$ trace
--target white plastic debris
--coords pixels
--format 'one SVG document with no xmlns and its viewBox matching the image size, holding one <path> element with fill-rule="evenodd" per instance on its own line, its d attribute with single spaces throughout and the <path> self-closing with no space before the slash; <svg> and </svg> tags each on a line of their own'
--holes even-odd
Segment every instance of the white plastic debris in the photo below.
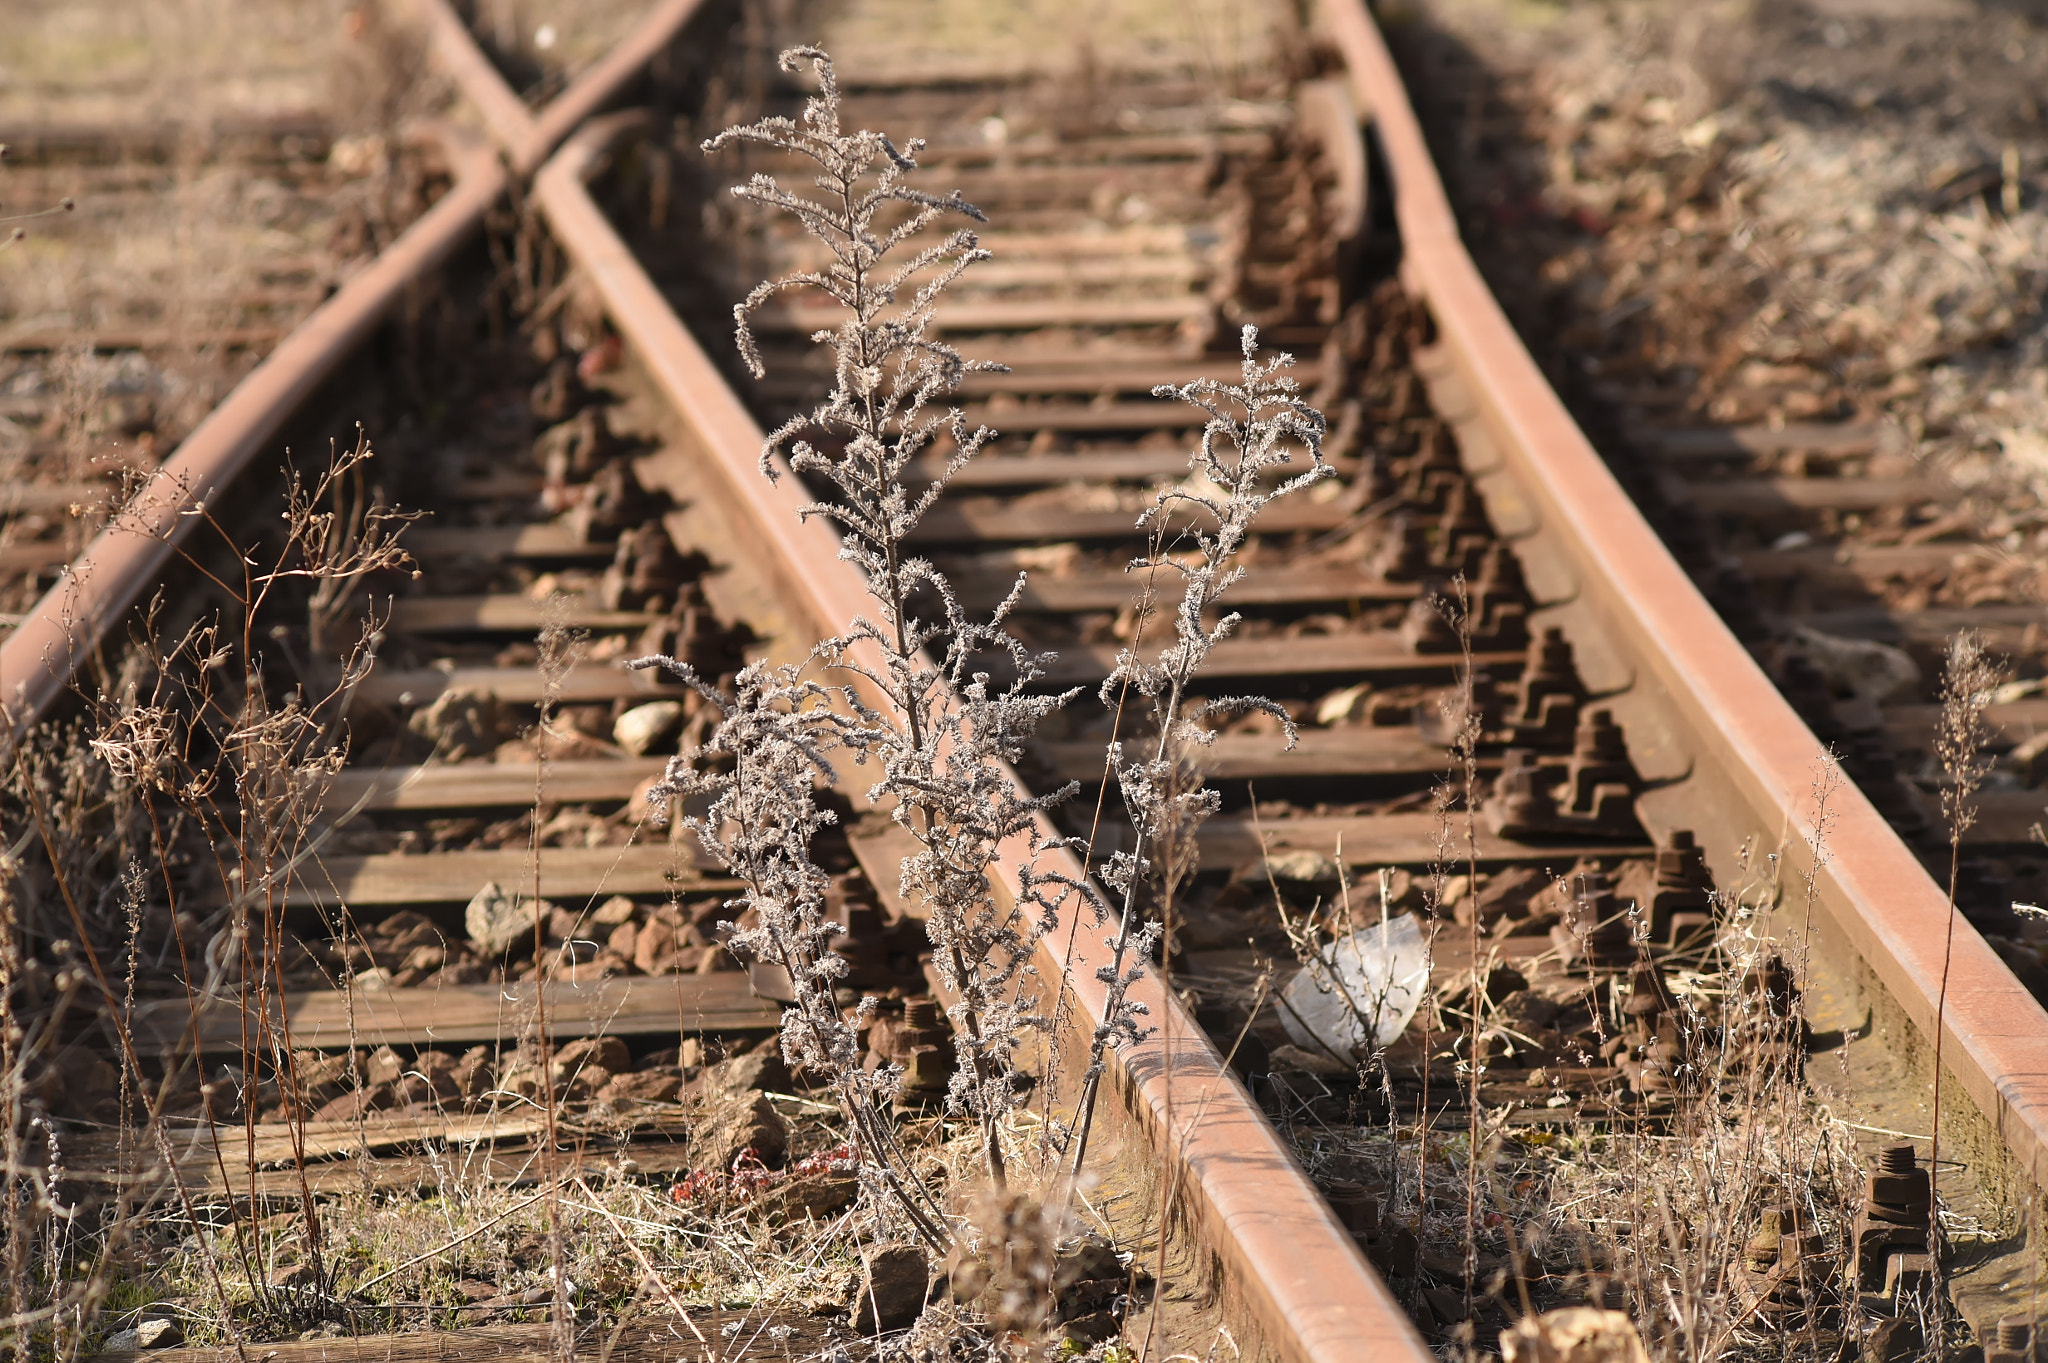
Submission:
<svg viewBox="0 0 2048 1363">
<path fill-rule="evenodd" d="M 1323 948 L 1321 969 L 1301 969 L 1282 991 L 1281 1020 L 1294 1045 L 1346 1057 L 1391 1043 L 1403 1033 L 1422 1001 L 1430 977 L 1429 945 L 1415 916 L 1403 914 L 1364 928 Z"/>
</svg>

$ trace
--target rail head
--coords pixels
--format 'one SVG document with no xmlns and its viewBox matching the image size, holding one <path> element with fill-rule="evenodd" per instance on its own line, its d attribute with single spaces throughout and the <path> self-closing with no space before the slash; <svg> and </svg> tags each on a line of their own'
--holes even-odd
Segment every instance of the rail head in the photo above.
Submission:
<svg viewBox="0 0 2048 1363">
<path fill-rule="evenodd" d="M 1221 1268 L 1221 1288 L 1261 1338 L 1237 1343 L 1255 1353 L 1288 1360 L 1399 1359 L 1420 1363 L 1432 1356 L 1401 1307 L 1301 1172 L 1286 1146 L 1180 1002 L 1150 970 L 1129 996 L 1145 1004 L 1159 1030 L 1114 1056 L 1124 1108 L 1162 1166 L 1179 1169 L 1179 1204 L 1203 1231 L 1207 1248 Z M 635 128 L 631 114 L 596 120 L 572 137 L 534 179 L 535 199 L 559 242 L 599 295 L 613 322 L 690 429 L 751 525 L 789 568 L 788 584 L 801 598 L 804 614 L 828 629 L 869 605 L 866 592 L 825 521 L 795 515 L 804 500 L 792 477 L 770 484 L 756 471 L 764 433 L 592 200 L 584 182 L 605 164 L 612 142 Z M 1040 941 L 1038 968 L 1072 1001 L 1078 1028 L 1092 1031 L 1106 1016 L 1106 988 L 1093 974 L 1100 955 L 1076 905 L 1067 907 L 1057 928 Z M 1079 877 L 1087 871 L 1068 853 L 1055 866 L 1041 855 L 1036 869 Z M 1001 869 L 1013 878 L 1022 867 L 1023 848 L 1011 847 Z"/>
<path fill-rule="evenodd" d="M 1790 830 L 1794 859 L 1825 838 L 1826 856 L 1818 877 L 1819 896 L 1850 944 L 1922 1036 L 1933 1036 L 1939 1011 L 1945 1064 L 2024 1170 L 2037 1170 L 2048 1151 L 2048 1014 L 1958 911 L 1910 849 L 1853 785 L 1831 798 L 1823 830 L 1811 793 L 1822 746 L 1673 558 L 1566 409 L 1492 295 L 1460 238 L 1457 222 L 1394 62 L 1364 0 L 1323 0 L 1323 27 L 1342 54 L 1358 104 L 1373 124 L 1394 190 L 1405 280 L 1429 303 L 1440 337 L 1469 377 L 1490 429 L 1528 492 L 1582 549 L 1579 567 L 1617 629 L 1644 643 L 1640 654 L 1709 749 L 1697 755 L 1733 779 L 1759 828 Z"/>
</svg>

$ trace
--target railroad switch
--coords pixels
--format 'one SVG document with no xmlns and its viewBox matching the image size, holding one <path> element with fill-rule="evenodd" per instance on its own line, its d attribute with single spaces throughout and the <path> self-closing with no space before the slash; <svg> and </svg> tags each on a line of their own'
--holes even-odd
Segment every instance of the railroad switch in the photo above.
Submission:
<svg viewBox="0 0 2048 1363">
<path fill-rule="evenodd" d="M 1457 481 L 1447 484 L 1443 511 L 1435 537 L 1435 564 L 1445 572 L 1462 574 L 1468 582 L 1476 580 L 1493 535 L 1481 498 L 1468 478 L 1460 474 Z"/>
<path fill-rule="evenodd" d="M 1855 1285 L 1862 1292 L 1880 1292 L 1896 1304 L 1902 1292 L 1911 1296 L 1922 1265 L 1913 1261 L 1928 1260 L 1931 1254 L 1932 1194 L 1930 1171 L 1918 1165 L 1913 1145 L 1901 1143 L 1885 1147 L 1867 1176 L 1865 1199 L 1852 1224 L 1851 1239 Z"/>
<path fill-rule="evenodd" d="M 1787 1070 L 1796 1070 L 1803 1062 L 1809 1027 L 1802 1017 L 1795 1020 L 1794 1006 L 1800 994 L 1781 958 L 1775 955 L 1751 965 L 1739 982 L 1740 1007 L 1734 1011 L 1729 1027 L 1729 1046 L 1734 1068 L 1775 1066 L 1782 1063 Z"/>
<path fill-rule="evenodd" d="M 1476 710 L 1479 719 L 1480 739 L 1484 743 L 1488 734 L 1498 734 L 1503 728 L 1508 697 L 1497 679 L 1490 671 L 1481 668 L 1470 677 L 1469 695 L 1460 695 L 1461 687 L 1432 694 L 1413 706 L 1409 713 L 1418 733 L 1425 741 L 1445 747 L 1455 747 L 1460 740 L 1467 715 Z"/>
<path fill-rule="evenodd" d="M 1799 997 L 1799 991 L 1781 957 L 1775 954 L 1752 965 L 1743 975 L 1740 986 L 1743 997 L 1752 1001 L 1763 1014 L 1773 1019 L 1781 1019 L 1790 1015 L 1793 1005 Z"/>
<path fill-rule="evenodd" d="M 1490 671 L 1478 670 L 1470 679 L 1470 705 L 1478 710 L 1481 722 L 1480 743 L 1547 752 L 1569 752 L 1573 745 L 1585 691 L 1577 676 L 1570 645 L 1558 630 L 1549 629 L 1539 641 L 1522 640 L 1527 653 L 1521 680 L 1506 687 Z M 1413 721 L 1425 741 L 1453 747 L 1463 731 L 1463 710 L 1447 718 L 1441 702 L 1448 696 L 1456 705 L 1458 688 L 1450 688 L 1411 706 L 1404 706 L 1395 723 Z M 1503 629 L 1525 628 L 1517 623 L 1512 601 L 1497 598 L 1492 619 Z M 1424 602 L 1417 604 L 1435 618 L 1438 613 Z"/>
<path fill-rule="evenodd" d="M 1556 824 L 1558 816 L 1556 800 L 1550 789 L 1553 772 L 1540 767 L 1535 752 L 1515 747 L 1504 755 L 1502 768 L 1483 807 L 1489 825 L 1498 836 L 1515 837 L 1546 831 Z"/>
<path fill-rule="evenodd" d="M 1383 426 L 1396 427 L 1426 416 L 1429 407 L 1418 376 L 1409 368 L 1405 368 L 1405 356 L 1400 360 L 1389 362 L 1400 366 L 1389 380 L 1370 384 L 1368 398 L 1377 398 L 1377 416 Z"/>
<path fill-rule="evenodd" d="M 1322 1185 L 1322 1190 L 1333 1211 L 1346 1230 L 1356 1237 L 1368 1237 L 1379 1229 L 1379 1200 L 1376 1194 L 1364 1184 L 1350 1180 L 1340 1180 Z"/>
<path fill-rule="evenodd" d="M 1516 838 L 1559 836 L 1638 837 L 1642 831 L 1632 804 L 1638 782 L 1602 779 L 1608 774 L 1633 773 L 1624 756 L 1618 764 L 1597 745 L 1612 741 L 1595 731 L 1581 730 L 1585 738 L 1566 769 L 1544 766 L 1529 749 L 1509 749 L 1491 794 L 1483 806 L 1490 827 L 1497 836 Z M 1552 786 L 1560 775 L 1573 803 L 1562 808 Z"/>
<path fill-rule="evenodd" d="M 1383 546 L 1377 569 L 1387 581 L 1424 579 L 1433 569 L 1440 574 L 1457 571 L 1475 584 L 1467 606 L 1471 646 L 1475 651 L 1497 652 L 1528 647 L 1530 639 L 1527 623 L 1528 598 L 1518 559 L 1505 546 L 1476 535 L 1463 535 L 1461 549 L 1432 563 L 1427 557 L 1426 534 L 1405 516 Z M 1401 626 L 1402 639 L 1411 652 L 1424 655 L 1458 652 L 1465 642 L 1434 600 L 1444 592 L 1433 585 L 1412 602 Z M 1440 531 L 1438 545 L 1447 543 L 1450 530 Z"/>
<path fill-rule="evenodd" d="M 641 655 L 660 654 L 686 663 L 707 680 L 719 680 L 735 673 L 744 663 L 744 633 L 722 622 L 705 601 L 699 584 L 693 581 L 676 585 L 668 612 L 649 623 L 636 643 Z"/>
<path fill-rule="evenodd" d="M 1531 645 L 1518 703 L 1507 718 L 1510 747 L 1485 809 L 1492 831 L 1503 837 L 1571 835 L 1638 838 L 1643 833 L 1632 803 L 1642 784 L 1628 754 L 1624 732 L 1607 709 L 1579 713 L 1586 694 L 1573 665 L 1570 645 L 1557 629 L 1549 629 Z M 1554 739 L 1567 722 L 1571 724 L 1571 759 L 1562 774 L 1565 793 L 1563 800 L 1550 789 L 1557 770 L 1541 766 L 1531 748 Z"/>
<path fill-rule="evenodd" d="M 1360 508 L 1378 505 L 1396 496 L 1398 490 L 1388 467 L 1390 456 L 1375 445 L 1370 453 L 1361 460 L 1354 475 L 1348 499 Z M 1356 404 L 1347 404 L 1347 414 Z"/>
<path fill-rule="evenodd" d="M 1453 487 L 1464 481 L 1465 476 L 1454 439 L 1441 419 L 1432 417 L 1427 420 L 1419 436 L 1418 452 L 1407 462 L 1400 490 L 1404 500 L 1414 510 L 1438 514 L 1446 509 Z"/>
<path fill-rule="evenodd" d="M 591 490 L 586 486 L 608 462 L 625 453 L 625 446 L 611 430 L 603 407 L 587 406 L 543 431 L 533 445 L 533 457 L 543 470 L 542 506 L 551 513 L 563 511 L 587 497 Z"/>
</svg>

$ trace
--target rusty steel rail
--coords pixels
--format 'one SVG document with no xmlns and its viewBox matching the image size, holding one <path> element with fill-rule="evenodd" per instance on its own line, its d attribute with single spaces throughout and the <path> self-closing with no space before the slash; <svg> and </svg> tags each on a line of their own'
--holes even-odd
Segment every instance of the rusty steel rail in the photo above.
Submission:
<svg viewBox="0 0 2048 1363">
<path fill-rule="evenodd" d="M 486 213 L 512 182 L 492 147 L 459 129 L 435 125 L 426 132 L 442 142 L 456 171 L 456 184 L 382 254 L 346 283 L 276 347 L 178 447 L 0 645 L 0 742 L 9 747 L 44 714 L 124 612 L 159 579 L 206 502 L 231 485 L 317 387 L 363 344 L 417 280 L 438 268 L 481 227 Z M 536 117 L 499 81 L 502 98 L 480 105 L 492 131 L 504 141 L 512 173 L 524 177 L 585 118 L 612 101 L 649 61 L 669 46 L 699 7 L 700 0 L 665 0 L 620 44 L 579 76 Z M 463 53 L 485 62 L 444 0 L 424 0 L 423 9 L 438 56 L 467 87 Z"/>
<path fill-rule="evenodd" d="M 1847 781 L 1830 799 L 1823 830 L 1813 796 L 1820 743 L 1682 570 L 1574 421 L 1499 307 L 1459 237 L 1457 223 L 1394 62 L 1363 0 L 1326 0 L 1322 20 L 1345 60 L 1355 98 L 1371 120 L 1394 188 L 1406 286 L 1429 304 L 1445 348 L 1465 377 L 1495 448 L 1540 521 L 1572 555 L 1585 596 L 1631 651 L 1638 672 L 1686 722 L 1697 787 L 1723 824 L 1713 844 L 1724 861 L 1751 834 L 1780 849 L 1796 873 L 1812 870 L 1811 848 L 1825 838 L 1815 897 L 1829 928 L 1854 950 L 1923 1039 L 1934 1035 L 1948 941 L 1953 937 L 1941 1021 L 1944 1065 L 2032 1182 L 2048 1143 L 2048 1014 L 1950 903 L 1945 892 L 1865 797 Z M 1658 824 L 1658 801 L 1643 800 L 1645 821 Z"/>
<path fill-rule="evenodd" d="M 1161 1163 L 1159 1177 L 1174 1194 L 1168 1222 L 1194 1227 L 1216 1270 L 1227 1319 L 1250 1332 L 1236 1342 L 1256 1358 L 1430 1358 L 1414 1327 L 1181 1002 L 1150 971 L 1129 995 L 1146 1006 L 1159 1029 L 1144 1041 L 1115 1055 L 1110 1103 Z M 757 471 L 764 433 L 589 196 L 583 181 L 602 166 L 609 143 L 640 123 L 629 113 L 594 123 L 575 136 L 535 179 L 535 196 L 557 239 L 598 292 L 614 322 L 698 440 L 752 529 L 784 570 L 784 586 L 819 631 L 837 630 L 870 604 L 855 569 L 839 558 L 837 537 L 820 518 L 802 522 L 796 513 L 806 500 L 793 476 L 768 484 Z M 1105 987 L 1093 974 L 1102 950 L 1091 946 L 1073 905 L 1040 943 L 1038 967 L 1078 1008 L 1059 1043 L 1086 1049 L 1086 1038 L 1105 1016 Z M 1039 860 L 1039 869 L 1078 878 L 1087 870 L 1065 852 Z M 1007 847 L 1001 868 L 1013 878 L 1022 867 L 1024 848 Z M 1077 941 L 1069 961 L 1061 954 L 1070 937 Z M 1043 834 L 1056 833 L 1042 814 Z"/>
<path fill-rule="evenodd" d="M 529 177 L 558 145 L 584 122 L 618 98 L 626 86 L 677 37 L 702 6 L 702 0 L 662 0 L 626 39 L 586 70 L 542 110 L 533 112 L 503 80 L 447 0 L 417 0 L 416 10 L 428 31 L 435 59 L 473 103 L 516 176 Z"/>
<path fill-rule="evenodd" d="M 1695 827 L 1725 874 L 1738 846 L 1759 843 L 1815 877 L 1818 927 L 1830 954 L 1846 945 L 1921 1035 L 1940 1027 L 1961 1093 L 2022 1168 L 2035 1168 L 2048 1122 L 2048 1016 L 1960 915 L 1911 852 L 1854 786 L 1843 785 L 1823 819 L 1812 798 L 1820 744 L 1684 574 L 1573 421 L 1506 320 L 1467 253 L 1398 74 L 1363 0 L 1325 0 L 1323 26 L 1344 58 L 1346 80 L 1317 92 L 1319 131 L 1337 145 L 1354 109 L 1372 123 L 1393 184 L 1404 282 L 1437 325 L 1426 380 L 1460 430 L 1466 461 L 1496 523 L 1510 523 L 1561 589 L 1545 593 L 1558 617 L 1591 624 L 1588 665 L 1616 678 L 1617 705 L 1659 776 L 1639 805 L 1650 831 Z M 757 471 L 764 430 L 672 308 L 586 188 L 620 142 L 650 125 L 637 111 L 593 118 L 697 14 L 700 0 L 664 0 L 625 43 L 536 115 L 505 83 L 445 0 L 417 0 L 439 62 L 478 110 L 496 151 L 446 135 L 459 171 L 454 190 L 280 346 L 181 447 L 0 648 L 0 699 L 9 704 L 11 742 L 60 694 L 72 671 L 165 569 L 179 538 L 313 391 L 367 338 L 410 284 L 453 254 L 514 180 L 533 172 L 533 197 L 549 228 L 683 427 L 730 521 L 766 552 L 781 598 L 814 633 L 836 633 L 872 604 L 827 521 L 798 515 L 807 498 L 793 476 L 770 484 Z M 1178 996 L 1148 970 L 1129 996 L 1149 1009 L 1157 1030 L 1113 1059 L 1103 1121 L 1138 1163 L 1174 1234 L 1199 1247 L 1197 1275 L 1250 1357 L 1291 1359 L 1430 1357 L 1417 1330 Z M 1054 1046 L 1078 1056 L 1106 1014 L 1101 948 L 1073 905 L 1038 945 L 1040 975 L 1071 1010 Z M 1362 230 L 1367 216 L 1363 163 L 1336 157 L 1343 219 Z M 1087 868 L 1064 850 L 1036 869 L 1078 879 Z M 1021 871 L 1025 848 L 1005 848 L 1003 875 Z"/>
<path fill-rule="evenodd" d="M 366 341 L 415 281 L 447 260 L 480 227 L 487 209 L 504 193 L 508 179 L 489 147 L 454 128 L 436 129 L 455 165 L 454 186 L 384 252 L 343 286 L 276 347 L 178 447 L 28 613 L 0 647 L 0 703 L 8 719 L 0 737 L 10 748 L 59 696 L 80 663 L 96 649 L 116 622 L 160 577 L 206 504 L 232 484 L 314 390 Z"/>
</svg>

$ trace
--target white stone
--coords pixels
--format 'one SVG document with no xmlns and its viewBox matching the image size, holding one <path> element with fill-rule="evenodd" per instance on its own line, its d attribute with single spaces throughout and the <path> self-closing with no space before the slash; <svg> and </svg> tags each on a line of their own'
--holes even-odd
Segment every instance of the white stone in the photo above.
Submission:
<svg viewBox="0 0 2048 1363">
<path fill-rule="evenodd" d="M 496 882 L 489 882 L 477 892 L 466 908 L 464 919 L 465 928 L 471 940 L 485 957 L 499 957 L 522 936 L 531 934 L 539 905 L 533 901 L 523 901 Z"/>
<path fill-rule="evenodd" d="M 1311 849 L 1297 849 L 1271 853 L 1267 860 L 1268 869 L 1275 880 L 1310 883 L 1335 881 L 1340 878 L 1339 869 L 1332 858 Z"/>
<path fill-rule="evenodd" d="M 635 756 L 643 756 L 674 737 L 681 727 L 685 716 L 682 703 L 674 700 L 660 700 L 642 704 L 626 711 L 614 722 L 613 735 L 618 745 Z"/>
</svg>

